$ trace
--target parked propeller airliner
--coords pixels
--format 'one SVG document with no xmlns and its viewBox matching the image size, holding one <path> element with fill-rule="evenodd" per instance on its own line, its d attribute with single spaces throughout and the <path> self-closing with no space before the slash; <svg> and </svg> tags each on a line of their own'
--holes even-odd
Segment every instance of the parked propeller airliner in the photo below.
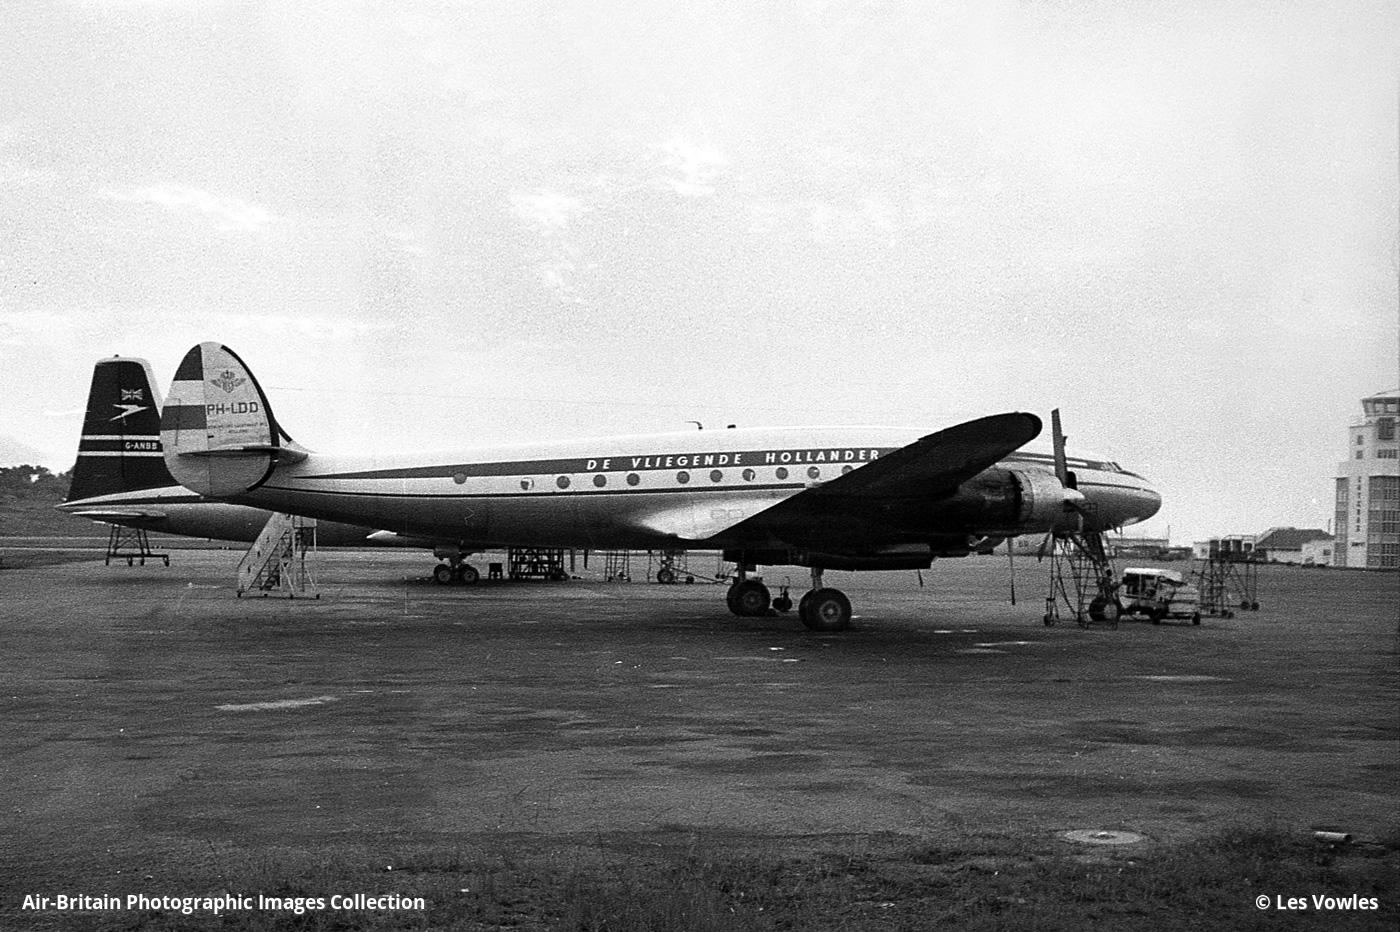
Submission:
<svg viewBox="0 0 1400 932">
<path fill-rule="evenodd" d="M 738 616 L 765 614 L 774 601 L 761 581 L 746 576 L 757 565 L 797 565 L 811 568 L 812 588 L 801 600 L 798 614 L 809 629 L 838 630 L 848 627 L 852 607 L 843 592 L 823 586 L 824 569 L 926 569 L 935 557 L 968 555 L 1014 535 L 1062 530 L 1103 530 L 1146 519 L 1160 508 L 1160 497 L 1145 479 L 1110 462 L 1020 451 L 1041 430 L 1041 419 L 1027 412 L 992 415 L 928 434 L 889 428 L 734 429 L 473 448 L 434 454 L 344 457 L 314 453 L 293 442 L 278 423 L 258 382 L 233 350 L 210 341 L 192 348 L 178 367 L 160 422 L 165 461 L 173 477 L 196 494 L 243 505 L 380 528 L 413 538 L 464 540 L 471 550 L 509 546 L 615 549 L 719 549 L 740 567 L 727 606 Z"/>
</svg>

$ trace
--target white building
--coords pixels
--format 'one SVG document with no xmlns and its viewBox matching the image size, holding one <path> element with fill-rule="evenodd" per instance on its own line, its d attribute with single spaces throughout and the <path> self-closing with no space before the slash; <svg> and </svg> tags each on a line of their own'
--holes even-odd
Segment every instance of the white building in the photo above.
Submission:
<svg viewBox="0 0 1400 932">
<path fill-rule="evenodd" d="M 1328 566 L 1333 563 L 1334 545 L 1333 539 L 1330 535 L 1325 539 L 1319 539 L 1303 543 L 1301 550 L 1301 562 L 1306 565 Z"/>
<path fill-rule="evenodd" d="M 1397 437 L 1397 423 L 1400 419 L 1400 389 L 1362 399 L 1363 419 L 1349 428 L 1348 458 L 1339 464 L 1336 485 L 1333 565 L 1379 569 L 1400 569 L 1400 441 Z"/>
<path fill-rule="evenodd" d="M 1255 545 L 1256 535 L 1225 535 L 1207 540 L 1193 541 L 1192 552 L 1193 559 L 1206 560 L 1219 553 L 1225 553 L 1241 560 L 1249 559 Z"/>
</svg>

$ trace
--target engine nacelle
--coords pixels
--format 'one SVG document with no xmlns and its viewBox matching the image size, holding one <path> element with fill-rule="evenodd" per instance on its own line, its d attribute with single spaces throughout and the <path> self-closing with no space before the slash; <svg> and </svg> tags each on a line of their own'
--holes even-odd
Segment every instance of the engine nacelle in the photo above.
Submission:
<svg viewBox="0 0 1400 932">
<path fill-rule="evenodd" d="M 1071 529 L 1078 525 L 1079 515 L 1066 505 L 1069 501 L 1083 499 L 1077 491 L 1065 488 L 1053 474 L 1039 470 L 991 468 L 963 483 L 952 496 L 938 502 L 928 516 L 930 530 L 1002 536 Z"/>
<path fill-rule="evenodd" d="M 1011 475 L 1019 485 L 1021 504 L 1019 515 L 1019 522 L 1024 531 L 1034 532 L 1073 529 L 1080 519 L 1078 514 L 1067 505 L 1071 498 L 1083 499 L 1076 491 L 1067 489 L 1054 474 L 1033 470 L 1011 470 Z"/>
</svg>

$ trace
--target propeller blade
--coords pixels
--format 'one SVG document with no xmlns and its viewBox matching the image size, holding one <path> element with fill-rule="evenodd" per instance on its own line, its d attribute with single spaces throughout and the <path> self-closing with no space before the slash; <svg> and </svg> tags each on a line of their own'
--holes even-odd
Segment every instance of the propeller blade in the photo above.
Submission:
<svg viewBox="0 0 1400 932">
<path fill-rule="evenodd" d="M 1066 439 L 1061 426 L 1060 412 L 1057 408 L 1052 410 L 1052 437 L 1055 473 L 1061 484 L 1068 488 L 1075 488 L 1074 478 L 1068 470 L 1065 448 Z"/>
</svg>

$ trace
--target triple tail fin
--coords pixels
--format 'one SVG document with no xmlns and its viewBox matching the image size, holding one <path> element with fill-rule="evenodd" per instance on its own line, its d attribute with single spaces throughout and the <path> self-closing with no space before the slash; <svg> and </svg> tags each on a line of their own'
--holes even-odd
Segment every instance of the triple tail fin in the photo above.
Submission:
<svg viewBox="0 0 1400 932">
<path fill-rule="evenodd" d="M 99 496 L 174 486 L 174 481 L 163 459 L 160 434 L 161 402 L 149 362 L 139 358 L 114 357 L 100 360 L 95 364 L 76 461 L 66 502 L 71 503 Z"/>
<path fill-rule="evenodd" d="M 216 342 L 204 342 L 191 349 L 180 363 L 162 414 L 160 427 L 166 465 L 176 481 L 195 492 L 217 498 L 235 496 L 255 489 L 265 482 L 279 462 L 305 460 L 307 452 L 294 444 L 278 426 L 264 393 L 248 368 L 233 351 Z"/>
</svg>

